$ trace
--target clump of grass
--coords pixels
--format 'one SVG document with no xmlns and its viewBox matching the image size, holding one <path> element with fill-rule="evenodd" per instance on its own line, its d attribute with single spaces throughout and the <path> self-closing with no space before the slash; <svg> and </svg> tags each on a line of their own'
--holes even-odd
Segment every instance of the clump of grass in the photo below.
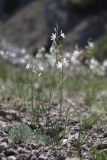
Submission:
<svg viewBox="0 0 107 160">
<path fill-rule="evenodd" d="M 101 160 L 106 160 L 107 158 L 107 149 L 99 150 L 101 151 L 98 150 L 94 147 L 92 147 L 90 151 L 91 155 L 93 155 L 96 159 Z"/>
<path fill-rule="evenodd" d="M 98 61 L 103 62 L 106 58 L 107 60 L 107 53 L 106 55 L 107 51 L 107 44 L 106 46 L 107 40 L 107 32 L 105 33 L 104 34 L 97 42 L 96 46 L 93 51 L 93 54 Z"/>
<path fill-rule="evenodd" d="M 9 132 L 9 136 L 14 142 L 18 142 L 16 141 L 21 142 L 26 142 L 30 141 L 34 139 L 34 134 L 30 127 L 28 125 L 24 124 L 20 124 L 17 126 L 12 128 Z"/>
<path fill-rule="evenodd" d="M 80 91 L 85 93 L 85 98 L 84 100 L 86 105 L 87 105 L 91 106 L 96 100 L 97 95 L 104 90 L 106 90 L 107 83 L 107 79 L 104 75 L 104 77 L 97 76 L 95 75 L 91 77 L 91 72 L 90 75 L 83 76 L 81 75 L 77 76 L 79 75 L 68 76 L 64 82 L 64 88 L 67 92 L 68 96 L 71 97 L 77 95 L 78 91 L 79 93 Z"/>
<path fill-rule="evenodd" d="M 22 123 L 22 124 L 17 125 L 19 126 L 14 127 L 11 129 L 9 129 L 9 134 L 10 140 L 11 138 L 14 143 L 16 142 L 20 142 L 20 143 L 22 142 L 29 143 L 33 142 L 39 144 L 45 144 L 50 145 L 48 144 L 53 144 L 53 139 L 51 139 L 51 137 L 47 135 L 43 132 L 40 131 L 42 130 L 32 130 L 31 127 L 30 127 L 26 124 Z"/>
<path fill-rule="evenodd" d="M 4 82 L 7 78 L 7 69 L 4 63 L 0 62 L 0 78 L 4 80 Z"/>
<path fill-rule="evenodd" d="M 97 94 L 99 93 L 106 88 L 107 84 L 107 82 L 106 77 L 102 77 L 96 76 L 94 77 L 90 80 L 88 82 L 86 86 L 85 92 L 86 91 L 85 103 L 88 105 L 92 105 L 92 104 L 96 99 Z"/>
<path fill-rule="evenodd" d="M 97 120 L 98 122 L 99 116 L 95 113 L 91 114 L 91 115 L 87 117 L 83 117 L 81 120 L 81 125 L 83 130 L 91 130 L 94 124 L 96 124 Z"/>
<path fill-rule="evenodd" d="M 99 116 L 95 113 L 89 116 L 90 117 L 85 117 L 81 119 L 78 117 L 80 122 L 79 133 L 78 131 L 78 136 L 75 142 L 75 146 L 79 157 L 81 158 L 81 151 L 82 147 L 87 141 L 91 131 L 93 129 L 93 125 L 95 125 L 99 119 Z"/>
</svg>

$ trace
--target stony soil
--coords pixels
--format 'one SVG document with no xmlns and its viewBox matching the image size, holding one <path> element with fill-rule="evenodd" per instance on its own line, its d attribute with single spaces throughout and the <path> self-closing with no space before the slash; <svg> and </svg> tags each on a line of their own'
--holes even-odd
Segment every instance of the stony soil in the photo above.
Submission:
<svg viewBox="0 0 107 160">
<path fill-rule="evenodd" d="M 0 159 L 3 160 L 79 160 L 79 158 L 77 158 L 77 153 L 75 145 L 77 145 L 75 143 L 77 139 L 80 127 L 80 123 L 76 115 L 82 116 L 86 116 L 92 113 L 92 112 L 91 108 L 87 107 L 84 103 L 83 101 L 79 101 L 81 97 L 77 97 L 78 99 L 79 100 L 76 99 L 71 106 L 69 112 L 70 112 L 72 116 L 68 119 L 67 124 L 67 132 L 65 137 L 60 146 L 55 146 L 42 144 L 37 144 L 35 140 L 35 142 L 22 142 L 16 141 L 18 142 L 13 142 L 9 136 L 8 128 L 13 128 L 11 127 L 16 126 L 21 123 L 25 123 L 31 127 L 32 128 L 30 124 L 30 119 L 31 117 L 29 116 L 31 111 L 30 109 L 23 108 L 20 99 L 13 98 L 9 98 L 1 100 L 0 107 Z M 85 160 L 96 160 L 94 156 L 93 158 L 89 153 L 90 147 L 95 146 L 98 150 L 102 150 L 107 148 L 107 133 L 105 128 L 103 128 L 104 124 L 105 122 L 106 124 L 106 119 L 101 118 L 101 120 L 97 122 L 93 125 L 93 128 L 89 131 L 87 139 L 81 147 L 80 154 L 82 159 Z M 51 117 L 53 117 L 53 121 L 58 118 L 59 103 L 53 103 L 52 106 L 51 113 Z M 69 104 L 71 103 L 70 100 L 65 100 L 64 104 L 63 105 L 63 114 Z M 63 127 L 63 123 L 61 124 Z M 63 118 L 62 121 L 63 122 Z"/>
</svg>

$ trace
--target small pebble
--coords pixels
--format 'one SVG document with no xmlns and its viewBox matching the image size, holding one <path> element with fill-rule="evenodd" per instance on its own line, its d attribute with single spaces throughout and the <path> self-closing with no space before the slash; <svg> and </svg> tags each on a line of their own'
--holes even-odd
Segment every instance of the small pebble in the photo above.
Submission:
<svg viewBox="0 0 107 160">
<path fill-rule="evenodd" d="M 9 155 L 8 160 L 16 160 L 16 157 L 14 156 L 10 156 Z"/>
</svg>

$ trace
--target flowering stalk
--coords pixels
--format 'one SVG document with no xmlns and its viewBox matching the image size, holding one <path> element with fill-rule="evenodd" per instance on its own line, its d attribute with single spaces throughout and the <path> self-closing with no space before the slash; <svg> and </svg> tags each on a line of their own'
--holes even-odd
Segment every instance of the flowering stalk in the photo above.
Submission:
<svg viewBox="0 0 107 160">
<path fill-rule="evenodd" d="M 60 106 L 59 119 L 61 116 L 62 110 L 63 98 L 63 79 L 64 75 L 63 70 L 63 64 L 62 64 L 61 77 L 61 81 L 60 94 Z M 62 54 L 62 58 L 63 60 L 63 56 Z"/>
<path fill-rule="evenodd" d="M 30 82 L 31 90 L 31 103 L 32 117 L 32 123 L 35 123 L 35 116 L 36 118 L 36 123 L 38 123 L 38 110 L 36 109 L 35 111 L 34 102 L 34 75 L 38 76 L 37 77 L 37 83 L 41 74 L 41 71 L 38 75 L 34 67 L 33 59 L 31 56 L 30 61 L 27 65 L 26 68 L 28 70 L 30 70 L 30 74 L 31 82 L 30 80 L 31 84 Z M 37 102 L 35 99 L 35 104 L 36 102 L 35 106 L 37 106 Z"/>
<path fill-rule="evenodd" d="M 57 54 L 56 56 L 56 61 L 54 67 L 53 76 L 50 90 L 49 100 L 48 111 L 48 116 L 49 114 L 50 107 L 52 96 L 53 86 L 55 78 L 56 69 L 57 59 Z"/>
<path fill-rule="evenodd" d="M 33 65 L 31 65 L 31 72 L 30 70 L 31 78 L 31 101 L 32 115 L 32 121 L 34 124 L 34 119 L 35 117 L 34 112 L 35 114 L 34 109 L 34 81 L 33 77 L 34 79 L 33 75 L 33 71 L 32 73 L 33 67 Z M 32 56 L 30 60 L 31 62 L 29 63 L 33 64 Z"/>
<path fill-rule="evenodd" d="M 56 67 L 58 59 L 58 56 L 56 52 L 55 55 L 55 59 L 56 57 L 55 61 L 54 68 L 52 81 L 50 89 L 49 101 L 48 108 L 48 116 L 49 114 L 50 107 L 52 96 L 53 87 L 55 78 L 56 71 Z M 58 38 L 59 40 L 58 33 L 58 27 L 57 24 L 55 30 L 54 28 L 55 32 L 55 33 L 56 34 L 52 33 L 51 40 L 53 41 L 52 45 L 56 48 L 57 51 L 58 45 Z"/>
</svg>

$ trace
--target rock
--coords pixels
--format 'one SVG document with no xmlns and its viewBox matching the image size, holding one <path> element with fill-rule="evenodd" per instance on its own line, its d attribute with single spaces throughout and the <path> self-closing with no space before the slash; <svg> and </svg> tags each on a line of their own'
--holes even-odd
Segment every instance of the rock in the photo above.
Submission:
<svg viewBox="0 0 107 160">
<path fill-rule="evenodd" d="M 33 143 L 31 145 L 32 149 L 37 149 L 37 145 Z"/>
<path fill-rule="evenodd" d="M 6 118 L 10 120 L 11 118 L 11 120 L 15 120 L 20 121 L 21 119 L 20 120 L 20 116 L 18 112 L 19 111 L 9 110 L 0 110 L 0 116 L 6 117 Z"/>
<path fill-rule="evenodd" d="M 28 5 L 22 9 L 17 9 L 17 12 L 15 12 L 15 15 L 11 17 L 3 27 L 3 29 L 1 33 L 3 35 L 11 42 L 18 44 L 18 46 L 24 46 L 26 47 L 33 46 L 38 49 L 40 46 L 44 46 L 45 45 L 47 49 L 50 46 L 51 42 L 49 39 L 50 39 L 50 35 L 53 30 L 53 26 L 54 27 L 56 22 L 58 22 L 61 29 L 66 27 L 66 31 L 69 28 L 68 23 L 68 14 L 67 1 L 65 0 L 61 1 L 63 0 L 56 1 L 58 0 L 50 1 L 52 0 L 45 0 L 45 4 L 42 0 L 37 1 L 31 0 L 27 0 L 27 3 Z M 16 5 L 14 1 L 13 0 L 15 6 L 24 6 L 25 2 L 25 0 L 17 0 Z M 29 2 L 33 1 L 32 2 L 32 3 Z M 19 8 L 21 7 L 16 7 Z"/>
<path fill-rule="evenodd" d="M 31 160 L 37 160 L 37 158 L 34 154 L 31 158 Z"/>
<path fill-rule="evenodd" d="M 10 156 L 9 155 L 8 160 L 16 160 L 16 157 L 14 156 Z"/>
<path fill-rule="evenodd" d="M 65 145 L 68 141 L 68 139 L 63 139 L 62 144 Z"/>
<path fill-rule="evenodd" d="M 104 132 L 103 136 L 104 138 L 107 137 L 107 131 L 105 132 Z"/>
<path fill-rule="evenodd" d="M 39 157 L 40 153 L 40 150 L 35 149 L 33 150 L 32 151 L 32 155 L 36 155 L 34 156 Z"/>
<path fill-rule="evenodd" d="M 99 150 L 106 149 L 107 149 L 107 139 L 105 138 L 101 139 L 103 140 L 97 142 L 94 146 L 95 148 Z M 100 144 L 100 142 L 101 142 L 101 143 Z"/>
<path fill-rule="evenodd" d="M 46 154 L 47 158 L 48 156 L 49 158 L 52 153 L 52 150 L 50 149 L 49 148 Z"/>
<path fill-rule="evenodd" d="M 4 153 L 6 157 L 13 156 L 17 155 L 17 150 L 16 150 L 12 148 L 9 149 L 4 151 Z"/>
<path fill-rule="evenodd" d="M 66 160 L 81 160 L 78 158 L 66 158 Z"/>
<path fill-rule="evenodd" d="M 26 159 L 27 155 L 25 154 L 21 154 L 17 156 L 17 160 L 26 160 L 27 158 Z"/>
<path fill-rule="evenodd" d="M 24 153 L 28 153 L 29 152 L 26 148 L 18 147 L 18 149 L 17 149 L 20 154 Z"/>
<path fill-rule="evenodd" d="M 0 130 L 0 135 L 1 137 L 5 137 L 6 135 L 6 133 L 5 132 L 1 132 Z M 0 121 L 0 126 L 2 126 L 3 128 L 4 124 L 4 123 L 1 123 L 4 121 Z M 3 124 L 3 126 L 1 125 Z"/>
<path fill-rule="evenodd" d="M 8 138 L 4 137 L 0 139 L 0 142 L 4 142 L 8 143 Z"/>
<path fill-rule="evenodd" d="M 41 154 L 38 159 L 39 160 L 48 160 L 47 157 L 42 154 Z"/>
<path fill-rule="evenodd" d="M 6 126 L 6 122 L 0 121 L 0 127 L 1 125 L 4 129 Z M 1 131 L 0 134 L 2 134 Z"/>
<path fill-rule="evenodd" d="M 3 156 L 1 160 L 6 160 L 8 159 L 4 157 Z"/>
<path fill-rule="evenodd" d="M 65 157 L 62 155 L 58 155 L 57 160 L 65 160 Z"/>
<path fill-rule="evenodd" d="M 3 150 L 8 148 L 8 144 L 6 142 L 2 142 L 0 145 L 0 152 L 4 151 Z"/>
</svg>

